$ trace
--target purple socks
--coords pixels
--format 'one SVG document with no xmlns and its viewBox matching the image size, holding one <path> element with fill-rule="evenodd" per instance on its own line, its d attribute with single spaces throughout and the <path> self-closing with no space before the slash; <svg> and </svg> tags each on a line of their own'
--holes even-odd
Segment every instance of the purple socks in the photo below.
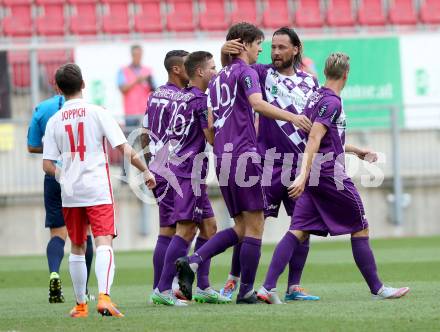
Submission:
<svg viewBox="0 0 440 332">
<path fill-rule="evenodd" d="M 357 266 L 362 274 L 370 289 L 371 293 L 376 294 L 380 289 L 383 285 L 379 278 L 377 274 L 377 269 L 373 253 L 370 247 L 369 242 L 369 237 L 352 237 L 351 240 L 353 256 Z"/>
<path fill-rule="evenodd" d="M 200 289 L 204 290 L 210 286 L 209 277 L 209 275 L 211 259 L 207 259 L 203 261 L 203 263 L 199 265 L 199 267 L 197 271 L 197 285 Z M 196 240 L 194 251 L 198 251 L 208 240 L 203 238 L 202 239 L 199 235 Z"/>
<path fill-rule="evenodd" d="M 153 257 L 153 266 L 154 272 L 153 289 L 155 289 L 156 288 L 159 282 L 162 272 L 164 264 L 164 260 L 166 253 L 168 247 L 170 243 L 172 238 L 167 236 L 159 235 L 158 238 L 154 252 Z"/>
<path fill-rule="evenodd" d="M 261 239 L 257 239 L 250 237 L 244 237 L 241 247 L 240 253 L 241 271 L 241 280 L 239 293 L 239 297 L 244 297 L 247 293 L 253 289 L 254 283 L 259 262 L 261 254 Z"/>
<path fill-rule="evenodd" d="M 228 248 L 238 243 L 239 239 L 234 229 L 229 227 L 228 229 L 221 231 L 217 233 L 210 239 L 198 250 L 191 256 L 189 258 L 189 264 L 195 263 L 201 266 L 202 262 L 207 260 L 223 252 Z"/>
<path fill-rule="evenodd" d="M 299 246 L 297 248 L 293 253 L 291 258 L 289 262 L 288 287 L 295 285 L 300 285 L 301 276 L 306 262 L 309 250 L 309 238 Z"/>
<path fill-rule="evenodd" d="M 291 258 L 294 254 L 298 247 L 300 247 L 300 242 L 289 230 L 284 236 L 276 247 L 274 252 L 272 258 L 266 278 L 263 286 L 268 290 L 275 288 L 279 277 L 283 272 L 286 266 L 289 262 Z"/>
<path fill-rule="evenodd" d="M 176 234 L 171 240 L 171 241 L 166 252 L 163 269 L 160 279 L 157 286 L 160 292 L 171 289 L 173 279 L 176 274 L 176 270 L 175 263 L 177 259 L 187 254 L 189 244 L 186 240 Z"/>
</svg>

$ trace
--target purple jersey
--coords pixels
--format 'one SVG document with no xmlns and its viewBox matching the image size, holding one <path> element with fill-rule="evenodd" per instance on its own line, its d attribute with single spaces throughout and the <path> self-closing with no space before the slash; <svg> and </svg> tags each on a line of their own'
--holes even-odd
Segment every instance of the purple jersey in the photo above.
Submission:
<svg viewBox="0 0 440 332">
<path fill-rule="evenodd" d="M 156 89 L 149 97 L 147 103 L 147 108 L 143 122 L 143 127 L 149 130 L 150 143 L 149 148 L 153 158 L 155 157 L 157 152 L 165 145 L 167 136 L 166 133 L 172 115 L 170 106 L 175 93 L 180 91 L 180 88 L 169 82 L 164 85 Z"/>
<path fill-rule="evenodd" d="M 206 143 L 206 139 L 203 130 L 208 128 L 207 115 L 207 95 L 196 87 L 183 88 L 179 93 L 174 94 L 171 106 L 173 116 L 170 122 L 168 139 L 170 143 L 170 169 L 178 176 L 186 178 L 190 178 L 192 174 L 194 161 L 197 155 L 205 151 Z M 198 170 L 193 176 L 198 176 L 202 171 L 202 178 L 206 174 L 207 162 L 206 158 L 202 160 L 196 160 L 196 162 L 204 162 L 196 166 Z"/>
<path fill-rule="evenodd" d="M 213 78 L 209 85 L 209 91 L 208 104 L 213 109 L 215 134 L 214 149 L 215 155 L 219 157 L 225 152 L 225 144 L 232 145 L 232 149 L 226 149 L 226 152 L 230 152 L 234 156 L 238 156 L 245 152 L 256 152 L 257 148 L 256 135 L 254 123 L 255 117 L 254 112 L 248 100 L 249 96 L 255 93 L 261 93 L 257 72 L 240 59 L 234 59 L 231 64 L 223 68 L 218 75 Z"/>
<path fill-rule="evenodd" d="M 321 141 L 318 153 L 323 155 L 330 154 L 326 159 L 331 159 L 321 164 L 321 175 L 328 176 L 333 176 L 340 171 L 345 172 L 345 156 L 344 152 L 345 140 L 346 118 L 342 106 L 341 98 L 330 89 L 325 87 L 321 87 L 311 96 L 305 108 L 304 113 L 311 121 L 320 123 L 326 127 L 327 131 Z"/>
<path fill-rule="evenodd" d="M 286 76 L 279 73 L 273 65 L 256 64 L 252 66 L 258 73 L 262 90 L 264 91 L 263 96 L 265 100 L 275 106 L 295 114 L 302 114 L 307 101 L 311 94 L 318 89 L 319 85 L 316 79 L 309 74 L 299 70 L 292 76 Z M 282 163 L 283 155 L 287 153 L 295 153 L 294 165 L 296 165 L 296 156 L 304 151 L 306 142 L 302 136 L 297 132 L 299 128 L 295 127 L 292 123 L 279 120 L 274 120 L 260 115 L 259 120 L 258 145 L 258 151 L 264 159 L 267 150 L 275 148 L 277 153 L 282 153 L 281 159 L 275 159 L 275 163 Z"/>
</svg>

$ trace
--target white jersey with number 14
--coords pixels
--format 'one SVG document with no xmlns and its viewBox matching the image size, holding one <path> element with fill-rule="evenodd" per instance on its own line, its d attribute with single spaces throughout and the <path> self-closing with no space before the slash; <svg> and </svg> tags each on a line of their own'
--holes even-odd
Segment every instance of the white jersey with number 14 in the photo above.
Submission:
<svg viewBox="0 0 440 332">
<path fill-rule="evenodd" d="M 106 138 L 113 148 L 127 142 L 121 128 L 109 112 L 101 107 L 87 103 L 82 99 L 73 99 L 66 102 L 60 110 L 48 122 L 44 139 L 43 159 L 60 161 L 61 171 L 60 181 L 62 192 L 62 201 L 63 207 L 75 207 L 90 206 L 113 203 L 112 192 L 106 152 L 105 142 Z"/>
</svg>

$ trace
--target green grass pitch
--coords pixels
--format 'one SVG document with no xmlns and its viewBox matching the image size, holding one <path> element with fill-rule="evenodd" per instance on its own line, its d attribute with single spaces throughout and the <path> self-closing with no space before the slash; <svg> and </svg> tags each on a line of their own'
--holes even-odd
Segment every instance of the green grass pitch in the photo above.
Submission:
<svg viewBox="0 0 440 332">
<path fill-rule="evenodd" d="M 151 289 L 152 275 L 151 252 L 116 252 L 116 275 L 112 291 L 112 297 L 126 315 L 124 319 L 101 318 L 95 311 L 92 302 L 89 318 L 73 320 L 67 316 L 74 303 L 72 290 L 67 267 L 67 255 L 64 259 L 61 273 L 64 284 L 65 304 L 47 304 L 48 282 L 47 263 L 43 256 L 11 257 L 0 257 L 0 331 L 197 331 L 213 332 L 218 331 L 419 331 L 440 331 L 440 237 L 427 238 L 385 239 L 372 241 L 380 275 L 385 283 L 395 286 L 410 286 L 412 291 L 404 298 L 399 300 L 375 301 L 371 299 L 366 285 L 354 264 L 349 241 L 312 241 L 311 249 L 302 280 L 303 285 L 312 293 L 322 297 L 320 302 L 298 302 L 275 306 L 261 304 L 252 306 L 195 304 L 182 308 L 147 305 L 147 297 Z M 211 282 L 218 290 L 227 276 L 231 254 L 231 249 L 212 261 Z M 256 286 L 261 284 L 273 251 L 273 246 L 264 246 Z M 287 273 L 285 271 L 278 285 L 279 294 L 284 293 Z M 95 277 L 91 275 L 91 291 L 97 293 Z"/>
</svg>

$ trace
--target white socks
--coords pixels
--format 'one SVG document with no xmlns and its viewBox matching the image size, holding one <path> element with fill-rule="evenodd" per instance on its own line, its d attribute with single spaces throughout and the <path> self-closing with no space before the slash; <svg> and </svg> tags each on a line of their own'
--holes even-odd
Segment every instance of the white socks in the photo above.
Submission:
<svg viewBox="0 0 440 332">
<path fill-rule="evenodd" d="M 112 247 L 105 245 L 103 245 L 96 248 L 95 265 L 95 273 L 98 281 L 98 285 L 99 293 L 102 293 L 110 295 L 110 289 L 113 282 L 114 275 L 115 269 L 114 256 Z"/>
<path fill-rule="evenodd" d="M 69 269 L 72 281 L 77 303 L 81 304 L 86 302 L 86 292 L 87 274 L 87 270 L 85 258 L 85 255 L 76 255 L 71 253 L 69 257 Z"/>
<path fill-rule="evenodd" d="M 228 280 L 232 280 L 238 283 L 239 281 L 240 283 L 240 277 L 232 276 L 234 275 L 229 274 L 228 276 Z"/>
</svg>

